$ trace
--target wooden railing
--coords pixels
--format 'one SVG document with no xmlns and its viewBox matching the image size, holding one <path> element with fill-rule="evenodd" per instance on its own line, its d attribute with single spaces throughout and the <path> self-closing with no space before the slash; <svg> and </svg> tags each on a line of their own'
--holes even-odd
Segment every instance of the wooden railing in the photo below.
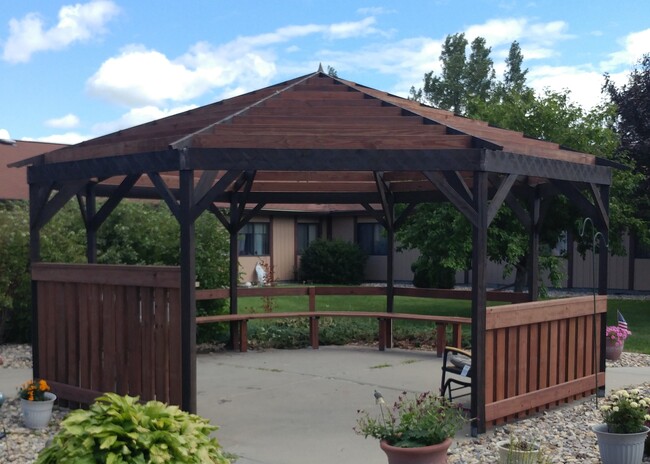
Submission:
<svg viewBox="0 0 650 464">
<path fill-rule="evenodd" d="M 247 324 L 249 320 L 277 318 L 306 317 L 310 318 L 310 345 L 315 349 L 319 347 L 318 330 L 318 318 L 323 317 L 359 317 L 374 318 L 379 321 L 378 332 L 379 350 L 390 347 L 390 340 L 387 335 L 391 321 L 395 319 L 407 319 L 433 323 L 437 326 L 435 336 L 438 357 L 442 356 L 444 346 L 448 345 L 460 347 L 462 343 L 462 324 L 471 325 L 471 318 L 458 318 L 430 315 L 376 312 L 330 311 L 324 312 L 317 309 L 317 296 L 386 296 L 386 287 L 321 287 L 305 286 L 301 287 L 269 287 L 237 288 L 238 297 L 308 296 L 307 312 L 250 314 L 243 314 L 197 317 L 197 324 L 224 322 L 237 324 L 239 336 L 238 342 L 240 351 L 247 351 Z M 428 289 L 396 287 L 394 291 L 395 296 L 469 300 L 472 292 L 467 290 Z M 489 291 L 488 300 L 513 303 L 527 300 L 527 295 L 521 293 Z M 225 299 L 230 295 L 228 289 L 196 290 L 196 300 Z M 452 336 L 450 342 L 446 338 L 447 326 L 451 327 Z"/>
<path fill-rule="evenodd" d="M 321 295 L 359 296 L 386 295 L 386 287 L 374 287 L 370 286 L 352 287 L 342 286 L 322 287 L 305 286 L 301 287 L 267 287 L 237 288 L 238 297 L 263 297 L 286 296 L 309 296 L 309 309 L 316 307 L 316 296 Z M 403 287 L 394 287 L 394 296 L 471 300 L 471 290 L 435 289 L 430 289 Z M 487 291 L 487 297 L 488 301 L 519 303 L 527 301 L 527 294 L 523 293 L 513 292 Z M 225 299 L 229 298 L 229 289 L 204 289 L 196 291 L 196 300 Z"/>
<path fill-rule="evenodd" d="M 37 355 L 40 376 L 49 381 L 60 400 L 69 401 L 71 405 L 88 404 L 104 392 L 114 392 L 181 405 L 182 397 L 182 379 L 180 316 L 180 272 L 179 267 L 94 265 L 90 264 L 57 264 L 35 263 L 32 269 L 32 279 L 37 283 L 38 325 Z"/>
<path fill-rule="evenodd" d="M 485 366 L 485 419 L 487 423 L 497 423 L 593 393 L 597 388 L 605 385 L 605 373 L 601 369 L 601 331 L 607 309 L 607 296 L 598 296 L 594 301 L 594 297 L 580 297 L 492 307 L 487 308 Z"/>
</svg>

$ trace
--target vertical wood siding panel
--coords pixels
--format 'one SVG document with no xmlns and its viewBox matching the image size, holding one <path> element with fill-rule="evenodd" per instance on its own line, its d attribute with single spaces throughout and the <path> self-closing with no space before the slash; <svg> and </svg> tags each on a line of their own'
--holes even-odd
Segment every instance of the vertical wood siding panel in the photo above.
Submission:
<svg viewBox="0 0 650 464">
<path fill-rule="evenodd" d="M 79 387 L 86 389 L 91 389 L 90 379 L 91 375 L 90 354 L 91 353 L 90 340 L 89 299 L 89 288 L 88 284 L 78 284 L 79 292 L 78 296 L 79 300 L 78 316 L 79 324 L 79 330 L 78 334 L 79 342 Z"/>
<path fill-rule="evenodd" d="M 169 358 L 170 366 L 170 374 L 169 378 L 170 386 L 170 404 L 181 405 L 182 399 L 182 372 L 181 341 L 181 317 L 180 294 L 179 289 L 169 289 L 169 308 L 170 344 L 170 354 Z"/>
<path fill-rule="evenodd" d="M 79 311 L 78 304 L 78 284 L 70 283 L 66 283 L 64 287 L 65 297 L 65 305 L 64 312 L 65 312 L 67 340 L 66 359 L 66 364 L 65 368 L 67 372 L 66 382 L 68 385 L 79 386 L 78 342 L 79 344 L 78 329 L 78 315 Z M 79 408 L 78 402 L 70 402 L 66 405 L 71 408 Z"/>
<path fill-rule="evenodd" d="M 507 361 L 505 357 L 506 353 L 506 329 L 498 329 L 496 332 L 496 348 L 495 352 L 496 372 L 495 398 L 497 401 L 506 398 L 506 383 Z"/>
<path fill-rule="evenodd" d="M 585 323 L 586 317 L 580 317 L 576 319 L 577 328 L 576 326 L 576 341 L 575 374 L 575 378 L 581 378 L 585 376 L 585 343 L 586 339 L 585 328 Z M 585 396 L 581 394 L 574 397 L 576 399 Z"/>
<path fill-rule="evenodd" d="M 486 332 L 485 375 L 485 399 L 486 405 L 495 401 L 495 378 L 496 368 L 495 345 L 495 332 L 493 330 Z"/>
<path fill-rule="evenodd" d="M 115 307 L 116 287 L 111 285 L 102 285 L 103 301 L 101 318 L 102 322 L 101 333 L 102 331 L 102 352 L 103 356 L 102 371 L 102 391 L 116 391 L 116 348 Z"/>
<path fill-rule="evenodd" d="M 167 321 L 167 301 L 165 289 L 157 288 L 154 291 L 154 346 L 157 348 L 154 350 L 155 374 L 155 396 L 158 401 L 169 402 L 169 335 L 168 337 L 169 327 Z"/>
<path fill-rule="evenodd" d="M 128 374 L 126 339 L 126 290 L 130 287 L 120 286 L 115 286 L 115 300 L 114 307 L 115 329 L 115 376 L 116 392 L 121 395 L 127 394 L 129 381 Z"/>
<path fill-rule="evenodd" d="M 142 395 L 142 376 L 143 372 L 142 361 L 142 338 L 143 330 L 142 326 L 141 307 L 139 287 L 131 286 L 127 288 L 126 299 L 130 302 L 127 309 L 126 318 L 127 324 L 126 328 L 127 336 L 127 358 L 129 385 L 129 389 L 130 395 Z"/>
<path fill-rule="evenodd" d="M 561 332 L 560 323 L 557 321 L 552 321 L 549 325 L 549 379 L 548 386 L 552 386 L 557 385 L 558 381 L 559 372 L 564 369 L 564 363 L 560 363 L 559 348 L 566 338 L 566 334 Z"/>
<path fill-rule="evenodd" d="M 155 399 L 154 384 L 154 364 L 153 360 L 154 342 L 153 332 L 154 328 L 153 300 L 152 289 L 148 287 L 141 287 L 140 290 L 142 309 L 142 332 L 141 336 L 142 340 L 142 399 L 146 401 Z"/>
<path fill-rule="evenodd" d="M 529 345 L 530 343 L 528 331 L 529 332 L 528 326 L 520 326 L 518 329 L 518 368 L 517 389 L 516 394 L 521 395 L 528 392 L 528 372 L 531 367 L 528 362 L 529 356 Z"/>
</svg>

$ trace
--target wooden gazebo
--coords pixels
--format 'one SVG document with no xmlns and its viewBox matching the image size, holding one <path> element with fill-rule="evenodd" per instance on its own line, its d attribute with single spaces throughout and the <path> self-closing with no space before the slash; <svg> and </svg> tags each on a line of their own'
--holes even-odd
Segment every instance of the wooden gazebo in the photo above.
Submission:
<svg viewBox="0 0 650 464">
<path fill-rule="evenodd" d="M 395 230 L 420 203 L 449 201 L 473 224 L 472 297 L 473 393 L 471 407 L 478 432 L 488 423 L 525 411 L 589 393 L 604 385 L 604 298 L 591 301 L 521 304 L 486 310 L 486 246 L 488 226 L 504 202 L 530 231 L 529 296 L 537 295 L 539 229 L 549 197 L 563 194 L 590 216 L 606 240 L 612 166 L 604 160 L 414 102 L 319 72 L 31 158 L 19 164 L 29 166 L 31 241 L 34 287 L 34 375 L 52 378 L 61 398 L 77 402 L 108 389 L 176 402 L 189 411 L 196 411 L 194 220 L 206 211 L 215 214 L 231 234 L 231 312 L 237 312 L 237 231 L 267 204 L 358 204 L 373 214 L 384 226 L 392 248 Z M 179 270 L 158 268 L 132 269 L 96 265 L 96 231 L 123 198 L 162 199 L 180 223 L 181 259 Z M 39 264 L 39 230 L 74 196 L 79 198 L 87 230 L 87 265 L 71 268 Z M 151 377 L 145 374 L 127 383 L 122 365 L 139 350 L 138 369 L 151 362 Z M 599 293 L 606 293 L 607 256 L 599 254 Z M 164 328 L 163 334 L 130 333 L 132 326 L 148 322 L 151 328 Z M 392 254 L 388 252 L 387 307 L 392 311 Z M 546 363 L 546 356 L 556 356 L 545 372 L 531 366 Z M 110 366 L 104 365 L 107 351 L 119 356 Z M 512 373 L 512 387 L 494 379 Z M 407 205 L 400 217 L 394 214 L 396 204 Z M 47 338 L 45 331 L 59 326 L 58 334 Z M 137 318 L 129 320 L 132 307 L 140 308 Z M 146 316 L 143 308 L 148 305 L 158 309 Z M 102 316 L 93 312 L 98 305 L 106 309 Z M 97 211 L 96 197 L 107 199 Z M 126 330 L 128 338 L 111 339 Z M 166 346 L 164 357 L 156 352 Z"/>
</svg>

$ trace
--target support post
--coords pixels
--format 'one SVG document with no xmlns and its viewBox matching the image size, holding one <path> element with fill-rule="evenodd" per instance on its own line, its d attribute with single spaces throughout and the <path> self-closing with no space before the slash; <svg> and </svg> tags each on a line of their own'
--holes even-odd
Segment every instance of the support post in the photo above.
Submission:
<svg viewBox="0 0 650 464">
<path fill-rule="evenodd" d="M 192 214 L 194 186 L 193 170 L 186 170 L 182 169 L 179 173 L 180 201 L 180 255 L 181 277 L 180 288 L 181 314 L 182 351 L 181 355 L 183 375 L 182 376 L 182 409 L 191 413 L 196 413 L 197 409 L 196 398 L 197 387 L 196 378 L 196 315 L 195 284 L 196 280 L 195 257 L 195 229 Z"/>
<path fill-rule="evenodd" d="M 609 251 L 607 247 L 609 240 L 608 234 L 609 230 L 609 224 L 606 220 L 602 219 L 597 221 L 600 227 L 599 244 L 599 260 L 598 295 L 607 295 L 608 289 L 608 265 Z M 605 372 L 606 368 L 606 336 L 607 312 L 601 314 L 600 336 L 600 361 L 599 372 Z M 601 185 L 600 189 L 601 203 L 603 207 L 604 211 L 603 217 L 609 217 L 609 185 Z M 598 387 L 597 396 L 605 397 L 605 387 Z"/>
<path fill-rule="evenodd" d="M 235 193 L 231 196 L 230 211 L 230 227 L 229 231 L 230 235 L 229 247 L 230 279 L 229 289 L 230 305 L 230 314 L 234 315 L 238 313 L 238 296 L 237 292 L 238 278 L 238 243 L 237 238 L 238 234 L 239 214 L 239 208 Z M 234 322 L 230 322 L 230 343 L 233 350 L 236 351 L 240 349 L 239 325 Z"/>
<path fill-rule="evenodd" d="M 539 250 L 540 228 L 540 209 L 541 201 L 538 187 L 535 188 L 530 203 L 530 218 L 529 241 L 529 250 L 527 266 L 528 290 L 528 297 L 529 301 L 537 301 L 539 293 Z"/>
<path fill-rule="evenodd" d="M 486 340 L 485 336 L 486 326 L 486 278 L 487 256 L 487 217 L 488 185 L 487 173 L 475 171 L 473 182 L 473 205 L 476 212 L 476 223 L 472 228 L 473 241 L 472 264 L 472 315 L 471 338 L 472 350 L 471 409 L 471 416 L 477 419 L 471 425 L 473 437 L 486 431 L 485 414 L 485 354 Z"/>
<path fill-rule="evenodd" d="M 96 199 L 95 188 L 96 184 L 94 182 L 90 182 L 86 188 L 86 245 L 87 263 L 97 263 L 97 229 L 92 218 L 94 218 L 96 213 Z"/>
<path fill-rule="evenodd" d="M 37 216 L 42 202 L 41 199 L 42 195 L 41 190 L 38 185 L 29 183 L 29 203 L 30 229 L 29 253 L 30 259 L 30 266 L 41 261 L 40 238 L 40 228 Z M 31 327 L 32 349 L 33 379 L 40 378 L 39 340 L 38 325 L 38 292 L 37 283 L 31 279 L 31 299 L 32 321 Z"/>
<path fill-rule="evenodd" d="M 386 306 L 387 313 L 393 313 L 394 309 L 394 235 L 395 237 L 393 225 L 391 222 L 387 230 L 387 276 L 386 299 L 387 297 Z M 393 339 L 392 335 L 392 319 L 388 319 L 386 322 L 386 348 L 392 348 L 392 343 Z"/>
</svg>

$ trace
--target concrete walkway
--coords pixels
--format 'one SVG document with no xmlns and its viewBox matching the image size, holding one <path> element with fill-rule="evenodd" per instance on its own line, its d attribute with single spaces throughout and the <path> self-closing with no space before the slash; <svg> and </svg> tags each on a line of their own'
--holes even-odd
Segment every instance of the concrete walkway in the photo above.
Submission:
<svg viewBox="0 0 650 464">
<path fill-rule="evenodd" d="M 222 428 L 215 434 L 226 450 L 239 456 L 237 464 L 319 464 L 346 463 L 385 464 L 386 458 L 374 439 L 366 439 L 354 433 L 358 409 L 375 409 L 373 390 L 378 389 L 390 404 L 402 391 L 419 392 L 439 389 L 441 360 L 434 353 L 394 349 L 383 352 L 367 347 L 327 347 L 318 349 L 281 350 L 241 353 L 227 352 L 201 355 L 197 357 L 198 413 Z M 650 381 L 650 368 L 609 368 L 607 372 L 607 391 Z M 8 396 L 16 395 L 16 387 L 32 376 L 29 369 L 0 369 L 0 390 Z M 470 434 L 468 427 L 459 437 Z"/>
</svg>

